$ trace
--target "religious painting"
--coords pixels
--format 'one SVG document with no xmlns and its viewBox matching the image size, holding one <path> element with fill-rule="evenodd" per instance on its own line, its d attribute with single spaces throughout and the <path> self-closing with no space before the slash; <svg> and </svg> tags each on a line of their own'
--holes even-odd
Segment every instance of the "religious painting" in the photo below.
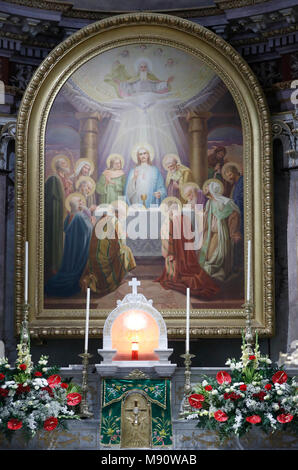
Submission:
<svg viewBox="0 0 298 470">
<path fill-rule="evenodd" d="M 46 309 L 84 307 L 87 286 L 91 289 L 93 307 L 108 308 L 126 291 L 128 280 L 134 275 L 141 281 L 144 294 L 155 299 L 158 309 L 165 310 L 171 305 L 181 309 L 185 308 L 185 289 L 190 286 L 193 307 L 238 308 L 244 303 L 243 252 L 243 140 L 240 116 L 231 94 L 220 78 L 200 60 L 172 47 L 144 43 L 119 47 L 94 57 L 73 73 L 57 94 L 48 117 L 45 139 L 45 260 L 44 267 L 45 278 L 44 304 Z M 175 224 L 181 226 L 180 235 L 174 238 Z M 174 210 L 174 218 L 169 222 L 169 206 Z M 196 125 L 204 125 L 203 131 L 193 130 Z M 191 249 L 192 235 L 197 242 Z"/>
<path fill-rule="evenodd" d="M 87 287 L 91 292 L 91 308 L 97 328 L 118 301 L 130 291 L 129 282 L 135 276 L 141 283 L 140 291 L 148 298 L 153 299 L 155 308 L 161 311 L 171 327 L 185 316 L 186 289 L 190 288 L 192 315 L 200 332 L 202 317 L 212 322 L 212 335 L 219 324 L 233 332 L 235 319 L 244 318 L 243 306 L 246 300 L 246 289 L 253 281 L 247 278 L 247 240 L 253 236 L 255 219 L 252 209 L 252 130 L 248 124 L 249 106 L 224 68 L 214 64 L 212 57 L 197 40 L 196 48 L 188 47 L 186 38 L 178 40 L 173 29 L 173 42 L 151 38 L 147 34 L 140 38 L 141 27 L 134 39 L 124 39 L 101 43 L 99 27 L 97 39 L 92 36 L 92 47 L 87 45 L 83 53 L 78 45 L 76 60 L 60 59 L 65 71 L 56 81 L 48 76 L 46 104 L 42 111 L 37 165 L 42 176 L 38 186 L 39 217 L 42 223 L 36 240 L 40 259 L 37 285 L 39 316 L 55 320 L 62 319 L 64 328 L 83 317 Z M 256 195 L 262 190 L 259 181 L 256 185 Z"/>
</svg>

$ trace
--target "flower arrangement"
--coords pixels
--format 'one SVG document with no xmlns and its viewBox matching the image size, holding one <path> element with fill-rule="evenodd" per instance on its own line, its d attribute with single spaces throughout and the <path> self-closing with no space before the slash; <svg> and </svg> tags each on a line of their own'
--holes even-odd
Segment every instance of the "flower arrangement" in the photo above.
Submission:
<svg viewBox="0 0 298 470">
<path fill-rule="evenodd" d="M 48 367 L 48 356 L 41 356 L 35 367 L 32 362 L 29 348 L 20 343 L 18 347 L 18 357 L 14 368 L 10 366 L 6 358 L 0 359 L 0 431 L 9 441 L 18 430 L 23 433 L 24 437 L 29 439 L 35 435 L 37 431 L 42 430 L 49 432 L 59 427 L 65 427 L 65 421 L 71 419 L 79 419 L 79 415 L 75 414 L 77 406 L 81 401 L 81 396 L 78 386 L 69 379 L 62 381 L 58 367 Z"/>
<path fill-rule="evenodd" d="M 230 367 L 230 372 L 223 370 L 218 372 L 216 377 L 203 376 L 204 380 L 193 387 L 192 394 L 187 398 L 192 410 L 187 414 L 186 419 L 196 419 L 198 428 L 218 431 L 221 440 L 234 435 L 241 437 L 254 426 L 261 428 L 267 434 L 282 430 L 286 430 L 298 433 L 298 385 L 295 378 L 290 379 L 284 370 L 273 365 L 269 357 L 260 354 L 257 335 L 254 350 L 246 343 L 243 336 L 242 348 L 242 355 L 239 361 L 230 358 L 225 364 Z"/>
</svg>

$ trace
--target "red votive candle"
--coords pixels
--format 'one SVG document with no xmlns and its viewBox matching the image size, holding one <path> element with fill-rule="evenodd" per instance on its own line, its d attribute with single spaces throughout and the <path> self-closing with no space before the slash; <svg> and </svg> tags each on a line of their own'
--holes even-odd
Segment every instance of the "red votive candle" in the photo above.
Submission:
<svg viewBox="0 0 298 470">
<path fill-rule="evenodd" d="M 132 342 L 132 347 L 131 349 L 132 353 L 132 357 L 131 355 L 132 360 L 138 360 L 139 343 L 137 342 Z"/>
</svg>

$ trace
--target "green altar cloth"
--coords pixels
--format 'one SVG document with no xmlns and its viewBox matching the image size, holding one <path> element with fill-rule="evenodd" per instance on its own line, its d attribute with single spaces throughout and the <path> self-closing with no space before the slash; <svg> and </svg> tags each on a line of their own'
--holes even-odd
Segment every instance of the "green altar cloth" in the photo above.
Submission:
<svg viewBox="0 0 298 470">
<path fill-rule="evenodd" d="M 135 380 L 123 379 L 102 379 L 101 412 L 100 444 L 107 446 L 120 446 L 121 442 L 121 407 L 122 401 L 128 393 L 134 390 L 144 392 L 148 400 L 151 404 L 151 413 L 152 419 L 151 434 L 151 441 L 152 447 L 161 447 L 166 446 L 168 447 L 172 445 L 171 397 L 171 383 L 169 379 L 139 379 Z"/>
</svg>

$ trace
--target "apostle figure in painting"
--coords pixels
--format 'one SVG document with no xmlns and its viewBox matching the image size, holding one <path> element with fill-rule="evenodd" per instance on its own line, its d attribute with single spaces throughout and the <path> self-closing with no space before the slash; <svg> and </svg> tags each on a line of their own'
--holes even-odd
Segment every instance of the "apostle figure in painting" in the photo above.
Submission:
<svg viewBox="0 0 298 470">
<path fill-rule="evenodd" d="M 244 213 L 243 204 L 243 177 L 240 171 L 239 164 L 232 162 L 227 162 L 222 169 L 223 178 L 231 184 L 231 191 L 229 197 L 231 197 L 240 210 L 241 218 L 241 230 L 242 236 L 244 233 L 244 222 L 243 217 Z"/>
<path fill-rule="evenodd" d="M 176 197 L 182 201 L 180 202 L 184 202 L 182 194 L 182 187 L 186 182 L 190 182 L 194 181 L 193 176 L 190 169 L 183 165 L 181 163 L 178 155 L 172 154 L 167 154 L 163 159 L 163 166 L 167 172 L 166 181 L 167 195 L 170 197 Z"/>
<path fill-rule="evenodd" d="M 196 183 L 190 182 L 186 182 L 188 183 L 183 184 L 181 188 L 181 193 L 184 201 L 188 204 L 194 209 L 196 205 L 202 205 L 205 207 L 206 204 L 208 199 L 207 198 L 203 192 Z"/>
<path fill-rule="evenodd" d="M 81 176 L 88 177 L 86 176 L 90 177 L 93 174 L 94 170 L 94 164 L 90 159 L 86 158 L 81 158 L 76 161 L 73 175 L 72 176 L 75 184 Z"/>
<path fill-rule="evenodd" d="M 217 282 L 210 277 L 201 267 L 198 262 L 196 253 L 193 248 L 194 244 L 194 237 L 191 228 L 190 220 L 183 213 L 179 199 L 170 197 L 165 199 L 162 205 L 162 211 L 165 218 L 161 233 L 162 245 L 162 253 L 165 260 L 165 264 L 162 275 L 155 281 L 160 283 L 163 288 L 176 290 L 185 293 L 188 286 L 193 296 L 204 299 L 214 299 L 220 290 Z"/>
<path fill-rule="evenodd" d="M 60 179 L 61 180 L 64 192 L 65 198 L 69 196 L 74 190 L 74 185 L 72 180 L 70 176 L 71 172 L 71 170 L 70 161 L 68 157 L 64 155 L 56 155 L 52 161 L 52 168 L 57 175 Z"/>
<path fill-rule="evenodd" d="M 240 230 L 243 241 L 244 239 L 244 214 L 243 191 L 243 185 L 244 183 L 240 168 L 238 164 L 234 162 L 229 162 L 224 165 L 222 171 L 223 177 L 232 187 L 231 191 L 230 196 L 238 207 L 240 211 L 241 220 L 240 221 Z M 238 243 L 235 248 L 234 259 L 234 267 L 235 271 L 240 271 L 243 265 L 244 249 L 243 243 Z"/>
<path fill-rule="evenodd" d="M 204 217 L 204 237 L 202 247 L 200 251 L 199 262 L 203 269 L 215 279 L 222 281 L 228 280 L 233 275 L 234 251 L 235 245 L 240 242 L 241 238 L 240 227 L 240 210 L 233 200 L 227 197 L 223 196 L 223 185 L 219 180 L 213 179 L 209 179 L 204 184 L 203 189 L 209 200 L 206 205 Z"/>
<path fill-rule="evenodd" d="M 183 185 L 181 189 L 181 193 L 183 198 L 186 202 L 184 207 L 190 212 L 188 214 L 191 219 L 192 228 L 195 233 L 195 250 L 199 250 L 201 247 L 203 235 L 203 211 L 206 204 L 208 200 L 203 192 L 196 183 L 188 182 Z"/>
<path fill-rule="evenodd" d="M 225 162 L 226 152 L 226 148 L 223 146 L 217 146 L 208 156 L 208 175 L 209 179 L 213 178 L 217 178 L 220 180 L 222 180 L 221 170 Z"/>
<path fill-rule="evenodd" d="M 46 281 L 50 277 L 57 273 L 62 259 L 63 251 L 63 231 L 64 209 L 65 198 L 74 191 L 73 182 L 70 176 L 71 170 L 71 164 L 67 155 L 59 154 L 52 159 L 51 163 L 52 175 L 48 177 L 45 183 L 45 246 L 44 250 L 45 268 L 44 276 Z"/>
<path fill-rule="evenodd" d="M 60 265 L 63 253 L 63 236 L 64 204 L 64 189 L 62 181 L 58 174 L 60 170 L 60 163 L 57 159 L 52 164 L 55 174 L 48 177 L 45 183 L 44 195 L 45 199 L 44 240 L 44 259 L 45 273 L 44 271 L 45 280 L 57 273 Z"/>
<path fill-rule="evenodd" d="M 149 153 L 149 146 L 145 146 L 137 148 L 136 152 L 133 152 L 133 157 L 137 164 L 135 168 L 130 171 L 128 176 L 125 190 L 126 200 L 129 205 L 136 204 L 143 204 L 147 209 L 151 205 L 159 205 L 166 196 L 166 190 L 163 178 L 158 168 L 152 164 L 153 150 Z"/>
<path fill-rule="evenodd" d="M 96 185 L 96 191 L 99 195 L 101 204 L 108 204 L 119 199 L 123 197 L 126 178 L 123 170 L 124 162 L 122 155 L 116 154 L 112 154 L 107 158 L 106 165 L 107 167 L 101 175 Z"/>
<path fill-rule="evenodd" d="M 125 233 L 123 233 L 121 224 L 118 218 L 118 206 L 106 205 L 105 209 L 102 204 L 100 208 L 101 213 L 91 237 L 89 254 L 87 263 L 80 282 L 81 287 L 84 293 L 88 287 L 99 296 L 103 296 L 117 289 L 125 275 L 136 267 L 135 259 L 130 249 L 125 243 Z M 122 201 L 117 201 L 117 205 L 120 204 L 126 204 Z M 123 211 L 123 205 L 119 208 Z"/>
<path fill-rule="evenodd" d="M 61 265 L 56 275 L 49 279 L 45 286 L 45 294 L 49 296 L 60 297 L 69 297 L 76 294 L 80 291 L 80 286 L 79 282 L 88 258 L 90 241 L 94 220 L 91 216 L 90 212 L 86 207 L 86 202 L 83 197 L 77 193 L 72 193 L 66 200 L 65 204 L 69 212 L 66 217 L 64 224 L 64 231 L 65 235 L 63 255 Z"/>
<path fill-rule="evenodd" d="M 80 176 L 76 183 L 76 188 L 79 193 L 83 195 L 86 201 L 86 204 L 88 208 L 92 208 L 93 206 L 95 209 L 95 199 L 94 195 L 95 191 L 95 182 L 91 177 L 87 176 Z"/>
</svg>

